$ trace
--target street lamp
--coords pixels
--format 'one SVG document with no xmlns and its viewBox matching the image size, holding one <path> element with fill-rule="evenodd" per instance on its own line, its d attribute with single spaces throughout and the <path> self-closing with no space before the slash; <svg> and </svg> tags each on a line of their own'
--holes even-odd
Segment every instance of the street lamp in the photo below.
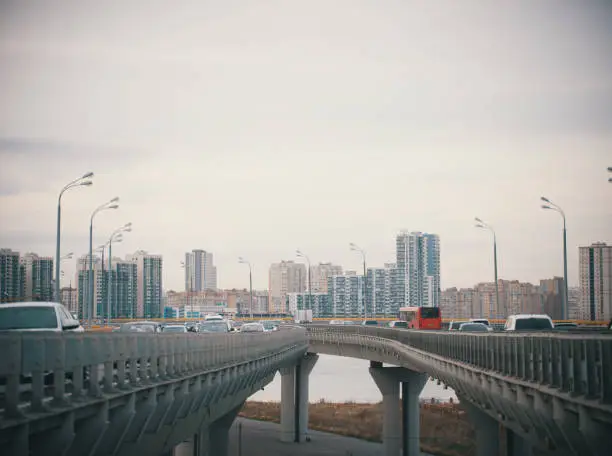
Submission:
<svg viewBox="0 0 612 456">
<path fill-rule="evenodd" d="M 308 266 L 308 287 L 309 305 L 311 311 L 312 309 L 312 297 L 311 276 L 311 270 L 310 261 L 307 255 L 306 255 L 298 249 L 296 251 L 296 256 L 299 257 L 306 259 Z"/>
<path fill-rule="evenodd" d="M 476 217 L 475 219 L 476 227 L 488 230 L 493 234 L 493 243 L 494 265 L 494 277 L 495 283 L 496 303 L 496 307 L 498 314 L 500 311 L 499 295 L 498 284 L 498 270 L 497 255 L 496 234 L 493 227 Z"/>
<path fill-rule="evenodd" d="M 73 257 L 73 253 L 71 252 L 67 254 L 60 257 L 58 262 L 61 266 L 61 262 L 65 260 L 72 259 Z M 61 303 L 61 287 L 55 286 L 56 297 L 56 301 L 60 303 Z M 62 269 L 60 272 L 60 279 L 64 277 L 64 272 Z M 60 289 L 60 291 L 59 292 L 56 290 Z"/>
<path fill-rule="evenodd" d="M 93 302 L 94 289 L 93 284 L 93 222 L 95 217 L 99 212 L 110 209 L 117 209 L 118 207 L 119 197 L 115 197 L 109 201 L 97 207 L 93 212 L 90 219 L 89 240 L 89 262 L 88 287 L 89 291 L 88 315 L 88 323 L 91 328 L 92 317 L 94 307 Z"/>
<path fill-rule="evenodd" d="M 362 257 L 363 263 L 364 287 L 362 299 L 363 304 L 364 320 L 368 319 L 367 318 L 366 305 L 366 298 L 365 300 L 367 289 L 367 283 L 366 260 L 366 255 L 365 251 L 354 243 L 350 243 L 349 246 L 351 251 L 355 251 L 360 253 Z"/>
<path fill-rule="evenodd" d="M 564 273 L 564 288 L 562 308 L 562 319 L 565 320 L 568 318 L 568 286 L 567 263 L 567 240 L 566 221 L 566 217 L 564 212 L 561 208 L 546 197 L 539 198 L 545 203 L 541 207 L 546 210 L 552 210 L 559 213 L 562 217 L 563 221 L 563 251 Z"/>
<path fill-rule="evenodd" d="M 55 267 L 55 289 L 54 291 L 56 300 L 59 301 L 60 285 L 59 287 L 60 279 L 60 260 L 61 218 L 61 199 L 64 193 L 65 192 L 70 189 L 82 186 L 91 186 L 93 182 L 89 179 L 93 177 L 93 172 L 89 172 L 65 185 L 60 192 L 58 197 L 57 212 L 56 246 Z"/>
<path fill-rule="evenodd" d="M 187 306 L 191 307 L 192 317 L 194 313 L 193 310 L 193 300 L 191 294 L 193 285 L 192 284 L 192 277 L 191 272 L 187 267 L 186 263 L 183 261 L 181 261 L 181 267 L 185 269 L 187 275 L 188 272 L 189 274 L 189 289 L 187 295 Z"/>
<path fill-rule="evenodd" d="M 250 288 L 249 286 L 250 292 L 250 306 L 249 304 L 250 315 L 251 321 L 253 318 L 253 300 L 252 279 L 252 266 L 250 262 L 246 260 L 242 257 L 238 257 L 238 262 L 242 264 L 247 264 L 249 268 L 249 280 Z"/>
<path fill-rule="evenodd" d="M 111 298 L 112 288 L 112 242 L 122 242 L 122 232 L 131 232 L 131 222 L 130 222 L 117 229 L 112 233 L 107 242 L 109 250 L 108 257 L 108 262 L 109 266 L 108 271 L 108 278 L 107 301 L 107 319 L 109 326 L 112 316 L 112 302 Z"/>
</svg>

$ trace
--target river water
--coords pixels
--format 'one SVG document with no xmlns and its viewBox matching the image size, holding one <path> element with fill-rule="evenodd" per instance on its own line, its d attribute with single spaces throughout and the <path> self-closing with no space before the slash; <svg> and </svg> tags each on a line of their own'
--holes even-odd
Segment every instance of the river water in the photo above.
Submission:
<svg viewBox="0 0 612 456">
<path fill-rule="evenodd" d="M 369 361 L 345 357 L 326 355 L 320 355 L 310 376 L 309 391 L 309 402 L 317 402 L 322 400 L 338 403 L 344 402 L 375 403 L 382 400 L 382 396 L 368 371 Z M 451 399 L 457 402 L 457 398 L 453 390 L 430 380 L 425 386 L 420 398 L 426 400 L 435 399 L 442 402 L 447 402 Z M 281 401 L 281 387 L 280 374 L 277 374 L 273 381 L 261 391 L 254 394 L 250 399 L 260 401 Z"/>
</svg>

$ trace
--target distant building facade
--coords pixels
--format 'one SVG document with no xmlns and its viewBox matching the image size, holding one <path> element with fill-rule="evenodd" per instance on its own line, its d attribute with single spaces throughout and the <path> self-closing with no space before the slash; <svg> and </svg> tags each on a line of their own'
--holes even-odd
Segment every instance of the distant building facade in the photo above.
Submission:
<svg viewBox="0 0 612 456">
<path fill-rule="evenodd" d="M 429 233 L 413 232 L 402 232 L 396 236 L 396 266 L 402 271 L 398 288 L 400 303 L 400 307 L 407 306 L 438 306 L 440 301 L 440 240 L 438 235 Z"/>
<path fill-rule="evenodd" d="M 136 316 L 139 318 L 159 318 L 162 314 L 162 297 L 163 293 L 162 282 L 163 260 L 161 255 L 150 254 L 145 251 L 140 250 L 126 257 L 126 261 L 136 263 L 137 267 L 137 289 L 138 293 L 137 300 L 137 312 Z"/>
<path fill-rule="evenodd" d="M 307 287 L 307 275 L 306 266 L 302 263 L 297 263 L 293 261 L 282 261 L 279 263 L 273 263 L 269 269 L 269 313 L 283 313 L 287 312 L 286 303 L 286 297 L 288 293 L 298 293 L 306 291 Z"/>
<path fill-rule="evenodd" d="M 609 321 L 612 317 L 612 247 L 600 242 L 587 246 L 583 246 L 579 247 L 579 275 L 581 294 L 581 299 L 583 310 L 583 315 L 589 320 L 600 320 Z"/>
<path fill-rule="evenodd" d="M 0 251 L 0 302 L 14 302 L 23 301 L 25 297 L 25 267 L 21 264 L 19 252 L 10 249 L 2 248 Z"/>
<path fill-rule="evenodd" d="M 310 270 L 312 283 L 311 291 L 314 293 L 327 293 L 328 289 L 328 277 L 336 275 L 341 275 L 343 270 L 342 266 L 329 263 L 319 263 L 319 264 L 311 266 Z"/>
<path fill-rule="evenodd" d="M 192 291 L 217 290 L 217 269 L 213 261 L 213 254 L 204 250 L 197 249 L 185 254 L 185 291 Z"/>
</svg>

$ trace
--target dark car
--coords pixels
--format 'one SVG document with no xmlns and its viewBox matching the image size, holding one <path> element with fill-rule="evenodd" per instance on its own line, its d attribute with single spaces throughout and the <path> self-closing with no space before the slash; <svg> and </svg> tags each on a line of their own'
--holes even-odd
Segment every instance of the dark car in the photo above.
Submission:
<svg viewBox="0 0 612 456">
<path fill-rule="evenodd" d="M 461 324 L 458 330 L 460 332 L 489 332 L 489 328 L 484 324 L 483 323 L 479 323 L 467 322 L 469 323 L 465 323 Z"/>
<path fill-rule="evenodd" d="M 364 320 L 361 324 L 364 326 L 378 326 L 378 321 L 374 320 Z"/>
</svg>

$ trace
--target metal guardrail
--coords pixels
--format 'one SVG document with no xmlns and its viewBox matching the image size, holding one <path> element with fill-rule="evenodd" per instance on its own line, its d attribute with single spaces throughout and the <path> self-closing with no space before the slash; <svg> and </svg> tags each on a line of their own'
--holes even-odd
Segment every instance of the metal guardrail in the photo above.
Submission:
<svg viewBox="0 0 612 456">
<path fill-rule="evenodd" d="M 417 350 L 508 377 L 556 388 L 573 396 L 578 395 L 602 404 L 612 404 L 612 333 L 572 333 L 564 332 L 526 333 L 470 333 L 435 331 L 399 330 L 388 328 L 356 326 L 307 325 L 310 340 L 340 343 L 355 343 L 355 336 L 361 336 L 365 339 L 389 340 L 395 341 Z"/>
<path fill-rule="evenodd" d="M 209 370 L 217 370 L 272 356 L 299 348 L 307 349 L 308 341 L 305 330 L 295 329 L 267 333 L 243 334 L 237 333 L 200 335 L 194 334 L 108 333 L 57 334 L 51 333 L 16 333 L 0 335 L 0 351 L 2 358 L 0 365 L 0 424 L 6 419 L 22 417 L 25 412 L 43 412 L 54 406 L 64 407 L 81 402 L 85 399 L 99 398 L 108 393 L 119 393 L 148 385 L 175 380 Z"/>
</svg>

